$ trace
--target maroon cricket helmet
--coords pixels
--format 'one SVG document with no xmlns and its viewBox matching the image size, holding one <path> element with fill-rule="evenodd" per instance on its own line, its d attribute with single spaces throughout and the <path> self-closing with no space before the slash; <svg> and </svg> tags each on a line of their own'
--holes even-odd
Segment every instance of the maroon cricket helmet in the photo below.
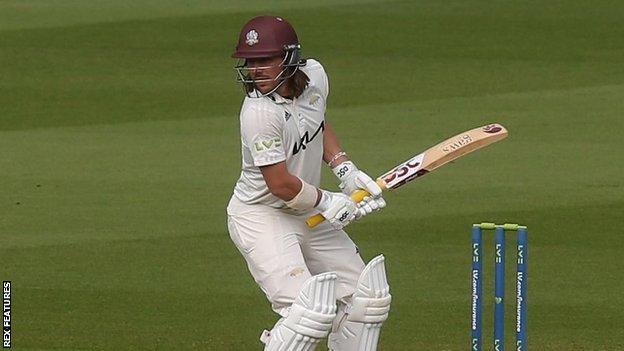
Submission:
<svg viewBox="0 0 624 351">
<path fill-rule="evenodd" d="M 235 51 L 232 55 L 233 58 L 239 58 L 243 59 L 269 57 L 282 55 L 299 48 L 299 41 L 296 33 L 294 29 L 287 21 L 280 17 L 270 16 L 259 16 L 252 19 L 245 24 L 241 30 Z"/>
</svg>

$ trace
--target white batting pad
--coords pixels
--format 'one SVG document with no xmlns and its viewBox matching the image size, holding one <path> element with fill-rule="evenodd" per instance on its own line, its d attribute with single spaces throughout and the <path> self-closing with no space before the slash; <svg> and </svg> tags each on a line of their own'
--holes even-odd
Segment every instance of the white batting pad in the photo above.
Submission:
<svg viewBox="0 0 624 351">
<path fill-rule="evenodd" d="M 271 331 L 263 333 L 261 339 L 266 345 L 264 351 L 313 351 L 321 339 L 327 337 L 331 329 L 333 321 L 336 315 L 336 307 L 335 284 L 337 277 L 336 273 L 328 272 L 311 277 L 305 282 L 299 294 L 286 317 L 279 320 Z"/>
<path fill-rule="evenodd" d="M 383 255 L 378 255 L 367 264 L 358 280 L 356 291 L 352 298 L 352 302 L 346 306 L 344 316 L 335 331 L 330 334 L 328 342 L 330 350 L 337 351 L 376 351 L 381 328 L 388 316 L 391 300 L 390 290 L 387 281 Z"/>
</svg>

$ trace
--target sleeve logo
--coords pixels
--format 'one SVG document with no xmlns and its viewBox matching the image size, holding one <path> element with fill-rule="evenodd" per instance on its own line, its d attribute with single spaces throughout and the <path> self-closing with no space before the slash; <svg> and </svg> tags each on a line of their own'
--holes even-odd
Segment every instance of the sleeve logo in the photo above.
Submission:
<svg viewBox="0 0 624 351">
<path fill-rule="evenodd" d="M 264 151 L 280 147 L 282 146 L 282 142 L 280 138 L 273 138 L 271 139 L 258 141 L 254 143 L 255 149 L 258 152 Z"/>
</svg>

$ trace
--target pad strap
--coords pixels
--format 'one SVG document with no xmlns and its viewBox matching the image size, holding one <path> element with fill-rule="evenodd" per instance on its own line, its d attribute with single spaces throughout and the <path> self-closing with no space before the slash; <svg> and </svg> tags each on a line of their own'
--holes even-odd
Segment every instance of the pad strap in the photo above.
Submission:
<svg viewBox="0 0 624 351">
<path fill-rule="evenodd" d="M 334 313 L 326 313 L 316 312 L 305 308 L 297 304 L 293 304 L 289 314 L 284 320 L 283 325 L 289 328 L 299 334 L 319 339 L 326 337 L 331 329 L 333 320 L 337 314 Z"/>
<path fill-rule="evenodd" d="M 388 317 L 392 296 L 388 295 L 380 298 L 354 297 L 352 303 L 347 311 L 347 319 L 351 321 L 366 323 L 383 323 Z"/>
</svg>

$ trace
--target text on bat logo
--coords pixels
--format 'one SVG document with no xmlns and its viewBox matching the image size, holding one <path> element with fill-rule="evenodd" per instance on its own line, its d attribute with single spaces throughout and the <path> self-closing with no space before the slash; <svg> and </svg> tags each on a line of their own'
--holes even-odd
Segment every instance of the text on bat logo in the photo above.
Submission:
<svg viewBox="0 0 624 351">
<path fill-rule="evenodd" d="M 442 151 L 446 153 L 456 150 L 466 145 L 471 143 L 473 140 L 471 136 L 467 134 L 465 134 L 460 137 L 452 142 L 443 146 Z"/>
</svg>

